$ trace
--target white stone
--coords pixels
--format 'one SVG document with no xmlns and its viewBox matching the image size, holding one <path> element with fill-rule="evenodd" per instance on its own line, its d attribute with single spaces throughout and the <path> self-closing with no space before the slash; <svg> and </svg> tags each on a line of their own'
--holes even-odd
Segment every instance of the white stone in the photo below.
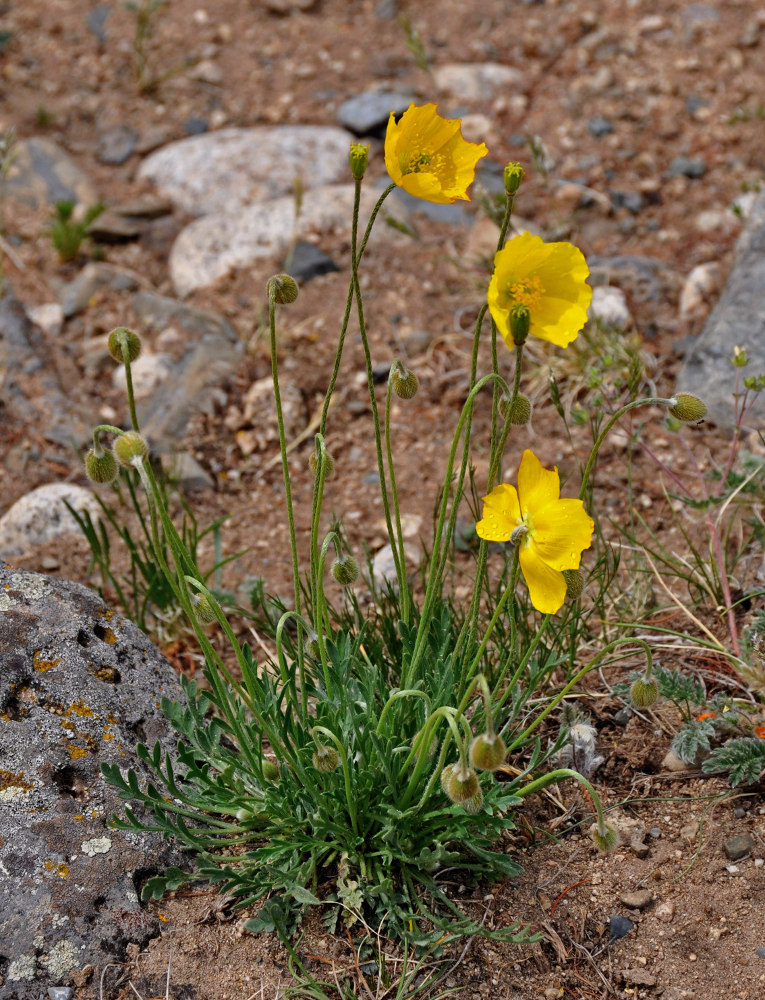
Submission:
<svg viewBox="0 0 765 1000">
<path fill-rule="evenodd" d="M 231 128 L 192 137 L 172 143 L 151 154 L 140 167 L 139 177 L 153 181 L 160 193 L 189 214 L 197 216 L 211 213 L 234 212 L 255 202 L 273 199 L 291 193 L 295 179 L 300 178 L 304 189 L 315 188 L 347 179 L 349 175 L 348 155 L 352 134 L 337 127 L 309 126 L 275 126 L 245 129 Z"/>
<path fill-rule="evenodd" d="M 26 309 L 27 314 L 30 320 L 36 325 L 49 337 L 57 337 L 62 330 L 64 319 L 63 311 L 59 303 L 47 303 L 42 305 L 34 307 L 30 307 Z"/>
<path fill-rule="evenodd" d="M 464 101 L 484 101 L 490 99 L 503 90 L 517 86 L 524 80 L 521 72 L 514 68 L 496 63 L 452 63 L 435 67 L 432 73 L 437 90 L 448 96 Z"/>
<path fill-rule="evenodd" d="M 209 215 L 194 221 L 179 234 L 171 251 L 169 262 L 170 275 L 177 294 L 184 296 L 197 289 L 211 285 L 234 269 L 250 267 L 259 260 L 283 257 L 290 245 L 295 221 L 294 199 L 290 196 L 256 204 L 232 213 Z M 311 233 L 322 234 L 335 230 L 349 232 L 355 188 L 351 185 L 329 185 L 312 191 L 304 200 L 297 226 L 298 236 L 304 238 Z M 371 189 L 362 190 L 359 232 L 363 230 L 379 195 Z M 383 238 L 396 241 L 407 239 L 378 218 L 370 242 Z M 389 200 L 383 209 L 399 219 L 406 211 Z"/>
<path fill-rule="evenodd" d="M 720 284 L 720 273 L 719 266 L 713 262 L 698 265 L 691 271 L 686 280 L 680 296 L 680 314 L 684 319 L 700 311 L 706 311 L 709 307 L 713 298 L 719 290 Z"/>
<path fill-rule="evenodd" d="M 155 391 L 167 378 L 173 368 L 173 358 L 169 355 L 160 353 L 156 354 L 145 354 L 140 355 L 131 365 L 131 373 L 135 400 L 142 400 L 151 397 Z M 126 375 L 124 366 L 121 365 L 113 370 L 112 379 L 114 386 L 122 391 L 126 391 Z"/>
<path fill-rule="evenodd" d="M 92 492 L 86 488 L 68 483 L 51 483 L 39 487 L 19 499 L 0 519 L 0 558 L 12 561 L 34 547 L 48 544 L 68 535 L 81 535 L 80 530 L 74 518 L 65 505 L 66 500 L 77 512 L 88 511 L 95 520 L 100 516 L 101 510 Z"/>
<path fill-rule="evenodd" d="M 393 585 L 394 591 L 398 590 L 396 569 L 391 545 L 387 544 L 375 554 L 372 566 L 372 574 L 375 585 L 379 588 L 383 588 L 389 585 Z M 405 543 L 404 547 L 406 563 L 407 577 L 410 578 L 417 569 L 420 552 L 414 545 Z"/>
<path fill-rule="evenodd" d="M 623 330 L 632 325 L 632 317 L 627 302 L 625 294 L 622 289 L 612 286 L 598 286 L 593 289 L 592 299 L 588 315 L 590 320 L 595 321 L 604 327 Z"/>
</svg>

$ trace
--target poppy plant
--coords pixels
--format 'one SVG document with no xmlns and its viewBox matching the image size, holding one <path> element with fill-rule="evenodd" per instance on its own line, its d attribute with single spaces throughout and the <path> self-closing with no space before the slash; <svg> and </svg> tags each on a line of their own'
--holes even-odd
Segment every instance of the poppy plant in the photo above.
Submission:
<svg viewBox="0 0 765 1000">
<path fill-rule="evenodd" d="M 488 290 L 488 305 L 496 326 L 508 345 L 512 348 L 511 312 L 515 306 L 527 306 L 530 316 L 529 334 L 564 348 L 575 339 L 585 323 L 593 289 L 585 282 L 589 272 L 584 256 L 578 248 L 566 242 L 545 243 L 540 237 L 524 232 L 510 240 L 495 256 L 493 273 Z"/>
<path fill-rule="evenodd" d="M 563 570 L 578 569 L 582 552 L 590 546 L 595 523 L 586 512 L 582 501 L 574 498 L 560 498 L 560 482 L 557 468 L 546 470 L 533 452 L 527 449 L 523 453 L 518 473 L 518 488 L 505 483 L 496 486 L 484 499 L 483 517 L 476 525 L 477 535 L 488 541 L 507 542 L 513 537 L 517 541 L 519 562 L 534 608 L 545 614 L 556 613 L 563 604 L 568 589 Z"/>
<path fill-rule="evenodd" d="M 461 134 L 461 123 L 459 119 L 447 119 L 437 115 L 437 105 L 432 103 L 421 106 L 412 103 L 397 123 L 393 111 L 390 116 L 385 139 L 385 164 L 393 182 L 415 197 L 439 204 L 453 203 L 457 199 L 470 200 L 466 190 L 474 180 L 477 161 L 488 154 L 487 146 L 466 141 Z"/>
</svg>

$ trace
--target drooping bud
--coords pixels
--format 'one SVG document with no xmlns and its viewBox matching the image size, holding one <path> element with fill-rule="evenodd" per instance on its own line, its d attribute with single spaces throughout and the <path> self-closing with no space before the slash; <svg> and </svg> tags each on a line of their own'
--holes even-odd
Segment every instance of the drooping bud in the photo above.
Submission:
<svg viewBox="0 0 765 1000">
<path fill-rule="evenodd" d="M 529 332 L 531 316 L 528 306 L 521 304 L 516 304 L 511 309 L 509 315 L 509 324 L 510 330 L 514 343 L 519 346 L 525 343 Z"/>
<path fill-rule="evenodd" d="M 619 845 L 620 841 L 619 833 L 614 827 L 607 823 L 603 822 L 594 824 L 591 829 L 592 840 L 599 851 L 607 853 L 613 850 Z"/>
<path fill-rule="evenodd" d="M 517 162 L 510 162 L 505 166 L 503 177 L 505 190 L 508 196 L 513 196 L 519 188 L 524 175 L 524 170 L 521 164 Z"/>
<path fill-rule="evenodd" d="M 281 305 L 287 305 L 292 303 L 297 299 L 299 291 L 297 283 L 293 277 L 287 274 L 282 273 L 274 276 L 269 279 L 267 283 L 267 291 L 270 299 L 272 298 L 275 303 Z"/>
<path fill-rule="evenodd" d="M 631 686 L 630 691 L 630 700 L 635 708 L 645 708 L 650 707 L 656 703 L 659 695 L 659 688 L 656 678 L 643 675 L 635 680 Z"/>
<path fill-rule="evenodd" d="M 85 469 L 87 477 L 93 482 L 99 484 L 111 483 L 119 473 L 119 466 L 111 451 L 105 451 L 99 447 L 91 449 L 85 459 Z"/>
<path fill-rule="evenodd" d="M 498 735 L 486 733 L 478 734 L 472 741 L 469 753 L 471 765 L 477 770 L 484 770 L 493 771 L 501 765 L 504 761 L 506 750 L 503 740 Z"/>
<path fill-rule="evenodd" d="M 480 811 L 483 805 L 484 796 L 482 791 L 479 786 L 477 793 L 465 802 L 462 803 L 463 808 L 469 813 L 476 814 Z"/>
<path fill-rule="evenodd" d="M 339 764 L 339 756 L 335 748 L 330 746 L 318 745 L 312 756 L 312 762 L 314 767 L 321 772 L 326 773 L 334 772 Z"/>
<path fill-rule="evenodd" d="M 458 763 L 453 769 L 447 785 L 446 793 L 452 802 L 459 804 L 464 804 L 481 792 L 477 774 L 473 769 Z"/>
<path fill-rule="evenodd" d="M 138 334 L 132 330 L 125 327 L 117 327 L 108 335 L 107 346 L 108 352 L 116 362 L 123 364 L 127 361 L 132 362 L 137 359 L 141 351 L 141 340 Z"/>
<path fill-rule="evenodd" d="M 330 477 L 333 473 L 335 468 L 335 463 L 329 453 L 325 453 L 325 472 L 324 470 L 325 479 Z M 317 455 L 315 449 L 310 452 L 308 461 L 309 467 L 312 473 L 315 475 L 317 466 Z"/>
<path fill-rule="evenodd" d="M 346 555 L 334 561 L 331 568 L 331 575 L 337 583 L 344 587 L 350 586 L 357 580 L 359 571 L 357 562 L 353 557 Z"/>
<path fill-rule="evenodd" d="M 135 431 L 128 431 L 118 437 L 113 444 L 113 451 L 120 464 L 128 468 L 133 467 L 143 461 L 148 453 L 148 444 L 141 434 Z"/>
<path fill-rule="evenodd" d="M 401 366 L 397 366 L 393 371 L 391 375 L 391 382 L 393 390 L 399 398 L 407 400 L 413 398 L 416 394 L 418 390 L 419 384 L 417 376 L 412 371 Z"/>
<path fill-rule="evenodd" d="M 686 423 L 697 423 L 703 420 L 707 413 L 707 408 L 705 403 L 698 397 L 689 393 L 679 393 L 671 398 L 669 406 L 669 412 L 678 419 Z"/>
<path fill-rule="evenodd" d="M 445 766 L 441 772 L 440 779 L 441 788 L 445 795 L 449 795 L 448 790 L 453 771 L 457 766 L 456 762 Z"/>
<path fill-rule="evenodd" d="M 566 582 L 566 595 L 569 599 L 573 600 L 581 596 L 584 589 L 584 577 L 580 570 L 576 569 L 568 569 L 562 571 Z"/>
<path fill-rule="evenodd" d="M 524 393 L 519 393 L 513 398 L 505 394 L 500 398 L 499 405 L 499 409 L 501 416 L 513 426 L 524 426 L 529 422 L 532 410 L 531 404 L 529 399 Z"/>
<path fill-rule="evenodd" d="M 268 781 L 276 781 L 279 776 L 279 768 L 277 762 L 270 759 L 265 758 L 262 762 L 263 777 Z"/>
<path fill-rule="evenodd" d="M 195 613 L 199 621 L 204 624 L 208 624 L 217 621 L 217 616 L 212 604 L 206 594 L 198 593 L 192 597 L 192 604 Z"/>
<path fill-rule="evenodd" d="M 351 172 L 354 180 L 360 180 L 363 178 L 367 168 L 369 159 L 369 146 L 352 142 L 350 146 L 349 159 Z"/>
</svg>

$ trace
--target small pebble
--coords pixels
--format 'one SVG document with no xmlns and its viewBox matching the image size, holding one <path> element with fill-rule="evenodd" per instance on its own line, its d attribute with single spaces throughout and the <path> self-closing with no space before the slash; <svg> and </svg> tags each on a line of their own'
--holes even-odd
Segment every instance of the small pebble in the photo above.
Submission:
<svg viewBox="0 0 765 1000">
<path fill-rule="evenodd" d="M 648 835 L 653 839 L 658 839 L 662 836 L 662 832 L 660 828 L 655 827 L 648 830 Z"/>
<path fill-rule="evenodd" d="M 635 856 L 641 859 L 646 858 L 650 852 L 650 847 L 642 841 L 634 838 L 630 843 L 630 849 Z"/>
<path fill-rule="evenodd" d="M 733 813 L 735 818 L 740 819 L 744 818 L 746 815 L 746 811 L 744 807 L 739 805 L 734 808 Z"/>
<path fill-rule="evenodd" d="M 755 846 L 754 840 L 750 834 L 746 833 L 731 838 L 725 842 L 724 847 L 725 854 L 732 861 L 740 860 L 751 852 Z"/>
<path fill-rule="evenodd" d="M 635 924 L 629 918 L 616 914 L 611 917 L 609 923 L 609 927 L 610 939 L 615 940 L 624 937 L 628 932 L 634 928 Z"/>
<path fill-rule="evenodd" d="M 758 957 L 765 959 L 765 948 L 758 948 L 755 953 Z"/>
<path fill-rule="evenodd" d="M 64 986 L 53 986 L 48 987 L 47 994 L 49 1000 L 70 1000 L 72 993 L 72 987 Z"/>
<path fill-rule="evenodd" d="M 669 171 L 669 176 L 683 176 L 696 179 L 703 177 L 706 172 L 706 165 L 703 159 L 699 158 L 693 158 L 681 155 L 673 159 L 670 164 Z"/>
<path fill-rule="evenodd" d="M 653 898 L 652 893 L 648 890 L 638 890 L 631 892 L 626 892 L 619 895 L 620 901 L 629 908 L 641 910 L 648 906 L 652 902 Z"/>
<path fill-rule="evenodd" d="M 655 914 L 658 919 L 665 923 L 669 923 L 673 920 L 675 913 L 675 904 L 671 901 L 667 900 L 657 905 L 655 910 Z"/>
</svg>

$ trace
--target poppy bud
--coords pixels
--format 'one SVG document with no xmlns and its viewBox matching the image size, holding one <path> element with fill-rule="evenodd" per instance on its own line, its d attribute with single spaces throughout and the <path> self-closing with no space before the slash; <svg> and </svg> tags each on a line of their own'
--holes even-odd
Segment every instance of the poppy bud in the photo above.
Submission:
<svg viewBox="0 0 765 1000">
<path fill-rule="evenodd" d="M 287 274 L 279 274 L 270 278 L 267 283 L 267 291 L 269 296 L 276 304 L 283 305 L 287 305 L 292 303 L 297 299 L 299 291 L 298 286 L 294 278 Z"/>
<path fill-rule="evenodd" d="M 530 311 L 527 305 L 517 304 L 511 308 L 509 315 L 509 322 L 510 330 L 514 343 L 519 346 L 525 343 L 530 329 Z"/>
<path fill-rule="evenodd" d="M 418 391 L 419 383 L 416 375 L 410 370 L 398 366 L 393 372 L 391 376 L 392 389 L 399 398 L 407 400 L 413 398 Z"/>
<path fill-rule="evenodd" d="M 562 570 L 566 583 L 567 592 L 566 596 L 572 600 L 578 598 L 582 594 L 584 587 L 584 580 L 583 575 L 580 570 L 575 569 Z"/>
<path fill-rule="evenodd" d="M 495 734 L 483 733 L 475 737 L 471 744 L 469 753 L 471 765 L 477 770 L 484 770 L 493 771 L 503 763 L 506 752 L 505 744 L 500 737 Z"/>
<path fill-rule="evenodd" d="M 505 190 L 508 196 L 513 196 L 519 188 L 524 175 L 524 170 L 521 164 L 517 162 L 510 162 L 505 166 L 503 177 Z"/>
<path fill-rule="evenodd" d="M 671 398 L 669 406 L 669 412 L 676 418 L 686 423 L 697 423 L 703 420 L 707 413 L 707 408 L 704 402 L 698 397 L 689 393 L 679 393 Z"/>
<path fill-rule="evenodd" d="M 644 675 L 635 680 L 631 686 L 630 691 L 630 700 L 635 708 L 646 708 L 651 706 L 656 703 L 659 694 L 658 683 L 654 677 L 647 677 Z"/>
<path fill-rule="evenodd" d="M 352 175 L 355 180 L 360 180 L 363 178 L 367 168 L 369 159 L 369 146 L 352 142 L 350 146 L 349 161 Z"/>
<path fill-rule="evenodd" d="M 91 481 L 98 484 L 110 483 L 117 477 L 119 470 L 118 464 L 112 452 L 93 448 L 89 452 L 85 460 L 85 468 L 86 474 Z"/>
<path fill-rule="evenodd" d="M 477 774 L 471 768 L 465 767 L 461 764 L 457 764 L 453 769 L 447 785 L 446 793 L 452 802 L 456 804 L 465 804 L 481 792 Z"/>
<path fill-rule="evenodd" d="M 499 409 L 500 413 L 505 420 L 509 420 L 510 424 L 514 426 L 525 426 L 529 421 L 531 416 L 532 408 L 529 398 L 524 393 L 518 393 L 514 398 L 504 395 L 500 398 L 499 405 Z"/>
<path fill-rule="evenodd" d="M 123 364 L 127 361 L 132 362 L 137 359 L 141 351 L 141 341 L 139 335 L 126 327 L 118 327 L 111 331 L 108 337 L 107 346 L 108 351 L 112 358 L 119 363 Z"/>
<path fill-rule="evenodd" d="M 314 767 L 318 770 L 324 773 L 329 773 L 334 771 L 339 765 L 339 756 L 336 750 L 332 747 L 319 745 L 312 755 L 312 762 Z"/>
<path fill-rule="evenodd" d="M 335 467 L 334 459 L 327 453 L 325 453 L 325 470 L 324 472 L 325 478 L 329 478 L 333 474 Z M 311 472 L 315 475 L 317 464 L 317 458 L 316 451 L 312 450 L 309 456 L 308 462 Z"/>
<path fill-rule="evenodd" d="M 478 813 L 482 809 L 484 797 L 482 790 L 479 788 L 476 794 L 466 801 L 462 803 L 463 808 L 469 813 L 474 814 Z"/>
<path fill-rule="evenodd" d="M 620 839 L 618 832 L 614 827 L 604 822 L 594 824 L 591 829 L 592 840 L 599 851 L 607 853 L 613 850 L 619 845 Z"/>
<path fill-rule="evenodd" d="M 344 587 L 350 586 L 358 579 L 358 565 L 355 559 L 350 556 L 343 556 L 333 562 L 331 569 L 332 576 L 337 583 Z"/>
<path fill-rule="evenodd" d="M 128 431 L 117 438 L 113 445 L 113 451 L 120 464 L 128 468 L 132 467 L 140 463 L 148 453 L 148 444 L 141 434 L 135 431 Z"/>
<path fill-rule="evenodd" d="M 264 759 L 262 763 L 263 776 L 266 780 L 274 782 L 279 776 L 279 768 L 276 761 L 269 759 Z"/>
<path fill-rule="evenodd" d="M 192 597 L 192 605 L 199 621 L 204 624 L 208 624 L 217 621 L 217 615 L 207 595 L 200 593 Z"/>
</svg>

